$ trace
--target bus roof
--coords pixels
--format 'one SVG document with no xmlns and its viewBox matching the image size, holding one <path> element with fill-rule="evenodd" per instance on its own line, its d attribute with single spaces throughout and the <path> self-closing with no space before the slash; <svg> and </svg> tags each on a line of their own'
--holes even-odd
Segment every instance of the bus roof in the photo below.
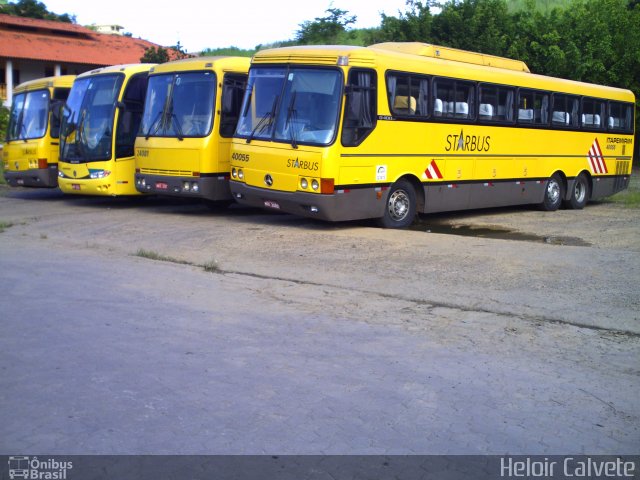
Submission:
<svg viewBox="0 0 640 480">
<path fill-rule="evenodd" d="M 452 48 L 417 42 L 388 42 L 371 45 L 370 48 L 375 49 L 383 49 L 402 53 L 467 63 L 511 70 L 515 71 L 530 72 L 528 66 L 522 61 Z"/>
<path fill-rule="evenodd" d="M 144 63 L 142 64 L 128 64 L 114 65 L 100 68 L 89 71 L 78 75 L 78 78 L 82 78 L 94 75 L 111 73 L 122 72 L 128 74 L 132 74 L 149 71 L 153 67 L 158 64 L 148 63 Z"/>
<path fill-rule="evenodd" d="M 71 87 L 76 77 L 75 75 L 64 75 L 62 76 L 46 77 L 24 82 L 14 88 L 14 93 L 20 93 L 26 91 L 40 90 L 42 89 L 54 87 Z"/>
<path fill-rule="evenodd" d="M 597 97 L 630 102 L 636 102 L 633 93 L 629 90 L 546 76 L 531 73 L 525 63 L 520 61 L 415 42 L 390 42 L 367 47 L 332 45 L 285 47 L 265 50 L 255 53 L 251 64 L 275 63 L 279 64 L 292 63 L 311 65 L 333 65 L 367 67 L 382 67 L 386 70 L 403 71 L 465 79 L 483 82 Z"/>
<path fill-rule="evenodd" d="M 228 56 L 207 56 L 203 57 L 197 57 L 178 60 L 160 64 L 151 68 L 150 74 L 165 73 L 179 71 L 208 70 L 219 69 L 225 71 L 247 72 L 250 64 L 250 58 L 246 57 Z"/>
</svg>

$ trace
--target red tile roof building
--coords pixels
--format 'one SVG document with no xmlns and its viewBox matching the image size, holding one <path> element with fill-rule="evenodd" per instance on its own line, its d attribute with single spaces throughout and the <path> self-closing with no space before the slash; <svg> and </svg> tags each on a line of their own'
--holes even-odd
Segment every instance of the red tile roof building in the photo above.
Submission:
<svg viewBox="0 0 640 480">
<path fill-rule="evenodd" d="M 12 88 L 23 82 L 47 76 L 67 74 L 78 74 L 98 67 L 119 64 L 139 63 L 146 48 L 159 46 L 149 41 L 118 35 L 101 34 L 81 25 L 0 14 L 0 99 L 6 99 L 5 104 L 10 105 Z"/>
</svg>

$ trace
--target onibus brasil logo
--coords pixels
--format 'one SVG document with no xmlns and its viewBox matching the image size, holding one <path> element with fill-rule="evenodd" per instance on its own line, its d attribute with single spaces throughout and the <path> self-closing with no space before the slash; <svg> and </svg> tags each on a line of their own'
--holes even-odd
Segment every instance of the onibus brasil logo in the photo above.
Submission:
<svg viewBox="0 0 640 480">
<path fill-rule="evenodd" d="M 8 461 L 9 467 L 9 477 L 11 480 L 20 478 L 24 479 L 43 480 L 63 480 L 67 479 L 67 471 L 73 468 L 72 462 L 68 461 L 59 461 L 49 458 L 42 460 L 37 457 L 21 456 L 10 456 Z"/>
</svg>

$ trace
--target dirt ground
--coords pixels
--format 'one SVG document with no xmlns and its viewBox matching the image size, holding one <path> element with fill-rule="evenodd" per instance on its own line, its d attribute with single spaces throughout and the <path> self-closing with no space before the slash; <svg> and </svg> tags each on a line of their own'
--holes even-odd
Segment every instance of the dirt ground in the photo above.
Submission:
<svg viewBox="0 0 640 480">
<path fill-rule="evenodd" d="M 58 190 L 0 189 L 0 305 L 7 334 L 0 341 L 1 363 L 33 380 L 15 383 L 10 375 L 0 376 L 0 387 L 12 419 L 0 428 L 4 451 L 45 451 L 55 453 L 338 453 L 601 453 L 616 454 L 637 452 L 639 433 L 640 288 L 640 210 L 604 201 L 578 211 L 543 212 L 525 207 L 424 216 L 409 230 L 383 230 L 368 221 L 332 224 L 235 206 L 214 212 L 196 202 L 158 198 L 108 198 L 63 196 Z M 59 414 L 50 415 L 52 398 Z"/>
</svg>

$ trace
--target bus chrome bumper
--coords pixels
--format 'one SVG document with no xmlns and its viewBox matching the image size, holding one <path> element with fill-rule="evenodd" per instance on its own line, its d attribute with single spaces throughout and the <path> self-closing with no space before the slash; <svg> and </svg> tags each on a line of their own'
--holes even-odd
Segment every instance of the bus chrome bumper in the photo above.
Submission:
<svg viewBox="0 0 640 480">
<path fill-rule="evenodd" d="M 58 169 L 57 165 L 51 165 L 47 168 L 37 169 L 31 169 L 20 171 L 4 171 L 4 177 L 7 183 L 12 187 L 29 187 L 54 188 L 58 186 Z"/>
<path fill-rule="evenodd" d="M 344 191 L 339 190 L 332 194 L 315 194 L 303 192 L 289 192 L 268 190 L 263 188 L 249 186 L 241 182 L 231 181 L 230 185 L 233 198 L 240 204 L 288 213 L 313 218 L 330 221 L 344 221 L 368 218 L 377 218 L 383 215 L 384 209 L 384 195 L 378 200 L 376 188 L 367 188 Z"/>
<path fill-rule="evenodd" d="M 135 173 L 135 186 L 138 191 L 142 193 L 207 199 L 214 201 L 218 201 L 231 200 L 231 193 L 229 187 L 229 179 L 228 175 L 222 174 L 214 174 L 210 176 L 192 177 L 181 177 L 175 176 L 153 175 L 141 173 Z"/>
</svg>

